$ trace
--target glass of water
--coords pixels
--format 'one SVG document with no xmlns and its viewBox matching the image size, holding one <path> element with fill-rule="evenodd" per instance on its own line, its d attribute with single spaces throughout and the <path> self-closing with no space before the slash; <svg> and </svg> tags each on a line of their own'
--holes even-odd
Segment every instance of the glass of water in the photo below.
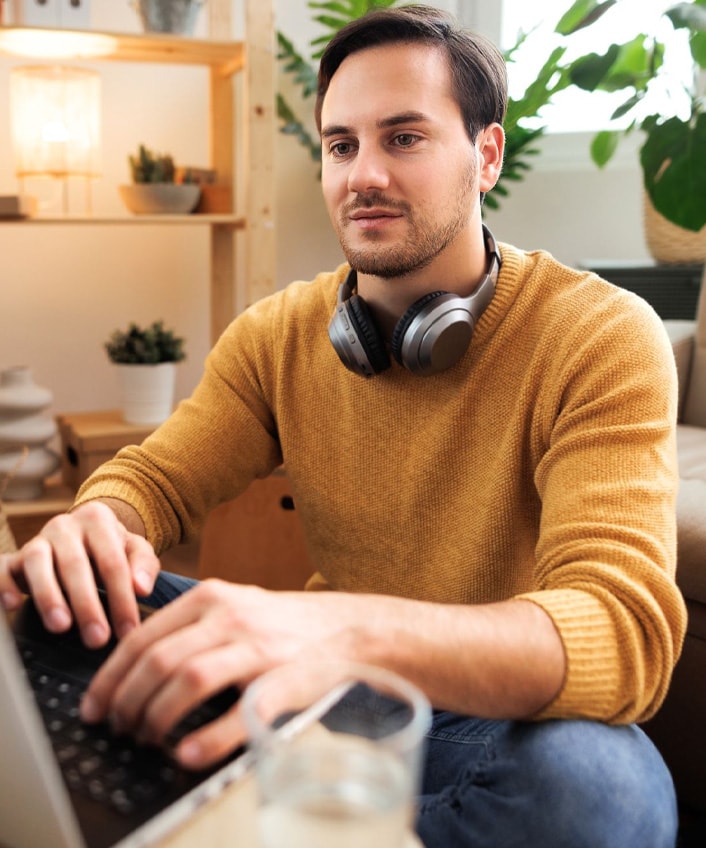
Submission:
<svg viewBox="0 0 706 848">
<path fill-rule="evenodd" d="M 367 665 L 320 662 L 298 662 L 274 668 L 250 684 L 240 702 L 255 757 L 260 804 L 258 815 L 263 848 L 403 848 L 413 823 L 415 798 L 418 794 L 425 735 L 432 719 L 428 700 L 414 685 L 389 671 Z"/>
</svg>

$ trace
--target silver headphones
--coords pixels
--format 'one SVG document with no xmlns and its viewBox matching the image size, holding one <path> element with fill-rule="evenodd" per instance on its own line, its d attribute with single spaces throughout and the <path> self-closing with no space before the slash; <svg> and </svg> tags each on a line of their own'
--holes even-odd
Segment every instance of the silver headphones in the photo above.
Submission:
<svg viewBox="0 0 706 848">
<path fill-rule="evenodd" d="M 483 230 L 489 262 L 488 271 L 470 296 L 463 298 L 449 292 L 437 291 L 425 295 L 414 303 L 399 320 L 394 329 L 390 347 L 396 361 L 414 373 L 426 376 L 441 372 L 456 363 L 464 354 L 470 343 L 476 323 L 494 296 L 501 259 L 495 239 L 489 229 L 483 225 Z M 328 328 L 329 337 L 337 354 L 346 368 L 361 376 L 369 377 L 388 369 L 391 363 L 384 339 L 367 304 L 356 292 L 357 274 L 352 269 L 338 289 L 336 308 Z"/>
</svg>

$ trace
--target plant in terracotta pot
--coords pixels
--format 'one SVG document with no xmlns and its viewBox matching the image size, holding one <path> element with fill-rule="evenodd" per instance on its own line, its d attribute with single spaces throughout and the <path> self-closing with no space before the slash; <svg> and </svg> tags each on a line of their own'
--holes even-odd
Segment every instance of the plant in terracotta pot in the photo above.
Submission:
<svg viewBox="0 0 706 848">
<path fill-rule="evenodd" d="M 157 425 L 168 418 L 173 407 L 176 372 L 176 364 L 185 358 L 184 339 L 175 335 L 174 331 L 164 327 L 163 321 L 156 321 L 144 328 L 134 323 L 130 324 L 127 330 L 115 330 L 105 344 L 106 353 L 118 370 L 123 395 L 123 416 L 126 422 L 141 425 Z"/>
<path fill-rule="evenodd" d="M 136 153 L 128 156 L 132 184 L 119 186 L 119 190 L 124 203 L 131 212 L 138 214 L 185 214 L 193 211 L 199 201 L 201 189 L 199 185 L 192 182 L 187 170 L 181 182 L 175 182 L 176 169 L 173 157 L 169 154 L 156 153 L 141 144 Z"/>
<path fill-rule="evenodd" d="M 573 69 L 572 83 L 587 90 L 629 90 L 629 98 L 614 112 L 613 117 L 634 116 L 626 129 L 602 131 L 594 137 L 591 147 L 591 158 L 600 168 L 610 161 L 622 136 L 639 129 L 644 138 L 639 154 L 646 200 L 646 217 L 648 246 L 656 259 L 664 261 L 703 261 L 706 257 L 706 100 L 703 84 L 706 67 L 706 0 L 693 0 L 675 4 L 664 13 L 675 30 L 684 30 L 688 36 L 688 45 L 693 63 L 694 85 L 686 90 L 663 66 L 665 47 L 653 34 L 640 33 L 631 41 L 622 45 L 613 44 L 605 54 L 585 56 Z M 661 87 L 666 88 L 675 107 L 674 113 L 666 113 L 653 106 L 654 94 Z M 650 223 L 658 226 L 655 231 L 649 230 Z"/>
</svg>

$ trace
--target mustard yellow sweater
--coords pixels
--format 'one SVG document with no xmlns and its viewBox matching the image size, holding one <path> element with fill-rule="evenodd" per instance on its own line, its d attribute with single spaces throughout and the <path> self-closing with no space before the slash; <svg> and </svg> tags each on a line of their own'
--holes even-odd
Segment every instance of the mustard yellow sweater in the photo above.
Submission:
<svg viewBox="0 0 706 848">
<path fill-rule="evenodd" d="M 501 244 L 503 260 L 496 295 L 479 322 L 467 354 L 452 369 L 432 377 L 415 376 L 397 365 L 368 381 L 345 370 L 330 343 L 326 330 L 346 267 L 291 286 L 251 307 L 231 324 L 208 357 L 202 381 L 193 394 L 142 446 L 124 449 L 84 484 L 77 501 L 106 496 L 121 498 L 137 509 L 158 552 L 194 535 L 211 507 L 242 492 L 255 477 L 265 477 L 283 461 L 317 572 L 309 588 L 391 594 L 445 603 L 476 604 L 523 596 L 542 606 L 554 621 L 565 647 L 569 668 L 562 691 L 541 717 L 587 716 L 617 723 L 644 719 L 661 704 L 686 629 L 684 605 L 675 584 L 675 443 L 676 375 L 670 346 L 658 318 L 644 302 L 592 275 L 565 268 L 545 252 L 526 253 Z"/>
</svg>

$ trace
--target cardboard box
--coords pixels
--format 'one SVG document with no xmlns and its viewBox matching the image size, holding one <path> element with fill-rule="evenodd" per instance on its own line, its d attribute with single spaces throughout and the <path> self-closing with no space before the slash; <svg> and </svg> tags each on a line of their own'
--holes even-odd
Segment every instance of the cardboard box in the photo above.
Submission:
<svg viewBox="0 0 706 848">
<path fill-rule="evenodd" d="M 131 444 L 139 444 L 156 428 L 129 424 L 123 421 L 119 410 L 100 411 L 57 415 L 57 422 L 62 445 L 61 470 L 63 483 L 75 491 L 85 479 L 104 462 L 112 458 L 121 448 Z"/>
</svg>

